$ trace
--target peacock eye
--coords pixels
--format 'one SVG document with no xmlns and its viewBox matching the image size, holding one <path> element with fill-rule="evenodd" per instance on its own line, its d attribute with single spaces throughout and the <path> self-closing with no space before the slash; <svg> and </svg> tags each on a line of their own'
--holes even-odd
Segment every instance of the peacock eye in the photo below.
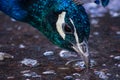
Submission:
<svg viewBox="0 0 120 80">
<path fill-rule="evenodd" d="M 71 34 L 73 32 L 71 28 L 67 23 L 63 23 L 62 26 L 64 32 L 66 33 L 70 33 Z"/>
</svg>

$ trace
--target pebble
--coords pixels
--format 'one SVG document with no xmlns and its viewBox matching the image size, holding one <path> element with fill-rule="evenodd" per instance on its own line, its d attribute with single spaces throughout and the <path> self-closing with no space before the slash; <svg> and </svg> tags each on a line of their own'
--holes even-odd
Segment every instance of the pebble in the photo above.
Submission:
<svg viewBox="0 0 120 80">
<path fill-rule="evenodd" d="M 19 48 L 25 48 L 25 45 L 21 44 L 20 43 Z"/>
<path fill-rule="evenodd" d="M 93 32 L 93 36 L 94 35 L 98 36 L 99 34 L 99 32 Z"/>
<path fill-rule="evenodd" d="M 109 12 L 112 17 L 116 17 L 120 16 L 120 13 L 112 11 Z"/>
<path fill-rule="evenodd" d="M 76 76 L 80 77 L 82 75 L 78 73 L 73 73 L 73 76 Z"/>
<path fill-rule="evenodd" d="M 119 74 L 114 75 L 117 77 L 120 77 Z"/>
<path fill-rule="evenodd" d="M 71 76 L 66 76 L 65 75 L 64 80 L 73 80 L 73 77 Z"/>
<path fill-rule="evenodd" d="M 14 76 L 8 76 L 7 79 L 14 79 L 16 77 Z"/>
<path fill-rule="evenodd" d="M 108 76 L 104 73 L 106 72 L 100 71 L 94 71 L 95 74 L 99 76 L 99 78 L 104 80 L 108 80 Z"/>
<path fill-rule="evenodd" d="M 82 80 L 80 79 L 74 79 L 77 80 Z"/>
<path fill-rule="evenodd" d="M 94 67 L 97 63 L 95 60 L 91 59 L 90 62 L 90 67 Z"/>
<path fill-rule="evenodd" d="M 106 64 L 102 64 L 102 66 L 106 66 Z"/>
<path fill-rule="evenodd" d="M 113 58 L 114 56 L 115 55 L 110 55 L 110 58 Z"/>
<path fill-rule="evenodd" d="M 21 63 L 22 64 L 23 64 L 30 67 L 38 66 L 39 65 L 38 61 L 33 59 L 28 59 L 26 58 L 22 60 Z"/>
<path fill-rule="evenodd" d="M 119 35 L 120 35 L 120 31 L 117 31 L 116 34 Z"/>
<path fill-rule="evenodd" d="M 9 31 L 12 31 L 14 29 L 10 27 L 5 30 Z"/>
<path fill-rule="evenodd" d="M 69 70 L 71 68 L 67 67 L 60 67 L 57 69 L 62 70 Z"/>
<path fill-rule="evenodd" d="M 61 50 L 59 54 L 60 57 L 65 58 L 73 57 L 77 57 L 77 55 L 76 54 L 72 54 L 71 52 L 65 50 Z"/>
<path fill-rule="evenodd" d="M 113 74 L 107 73 L 106 74 L 107 76 L 111 76 Z"/>
<path fill-rule="evenodd" d="M 120 60 L 120 56 L 115 56 L 114 59 L 116 60 Z"/>
<path fill-rule="evenodd" d="M 98 24 L 99 21 L 96 19 L 92 19 L 91 22 L 91 24 L 95 24 L 93 25 Z"/>
<path fill-rule="evenodd" d="M 26 72 L 28 73 L 24 73 L 23 76 L 26 77 L 30 77 L 37 78 L 42 76 L 40 75 L 39 75 L 35 72 Z"/>
<path fill-rule="evenodd" d="M 22 74 L 30 72 L 30 70 L 26 70 L 19 72 L 22 73 Z"/>
<path fill-rule="evenodd" d="M 118 64 L 118 68 L 120 68 L 120 64 Z"/>
<path fill-rule="evenodd" d="M 45 71 L 41 74 L 46 74 L 47 75 L 51 74 L 55 75 L 56 74 L 54 70 L 47 70 L 49 71 Z"/>
<path fill-rule="evenodd" d="M 78 70 L 78 68 L 83 69 L 87 68 L 85 66 L 85 62 L 83 61 L 79 61 L 75 63 L 73 67 L 77 68 Z M 96 65 L 97 64 L 94 60 L 90 60 L 90 67 L 92 67 Z"/>
<path fill-rule="evenodd" d="M 118 63 L 114 64 L 116 66 L 119 64 L 116 64 Z"/>
<path fill-rule="evenodd" d="M 21 30 L 22 27 L 20 26 L 18 26 L 17 30 Z"/>
<path fill-rule="evenodd" d="M 14 42 L 13 44 L 12 42 L 11 46 L 15 46 Z"/>
<path fill-rule="evenodd" d="M 7 53 L 1 52 L 0 53 L 0 61 L 3 60 L 5 59 L 3 58 L 13 58 L 15 57 Z"/>
<path fill-rule="evenodd" d="M 61 50 L 63 51 L 60 51 L 59 56 L 63 58 L 67 58 L 68 57 L 67 53 L 69 53 L 69 52 L 65 50 Z"/>
<path fill-rule="evenodd" d="M 52 51 L 47 51 L 42 54 L 45 56 L 50 56 L 54 55 L 54 52 Z"/>
<path fill-rule="evenodd" d="M 39 35 L 35 35 L 34 38 L 38 39 L 39 37 Z"/>
<path fill-rule="evenodd" d="M 86 68 L 85 66 L 85 62 L 83 61 L 78 61 L 80 62 L 76 62 L 73 66 L 74 68 L 78 70 L 78 69 L 82 70 Z"/>
<path fill-rule="evenodd" d="M 12 18 L 11 17 L 11 21 L 15 22 L 16 20 Z"/>
</svg>

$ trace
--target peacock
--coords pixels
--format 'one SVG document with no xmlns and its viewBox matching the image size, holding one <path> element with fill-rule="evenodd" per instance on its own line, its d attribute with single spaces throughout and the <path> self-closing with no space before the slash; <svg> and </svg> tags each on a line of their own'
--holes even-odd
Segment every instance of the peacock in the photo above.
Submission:
<svg viewBox="0 0 120 80">
<path fill-rule="evenodd" d="M 0 0 L 0 10 L 9 16 L 19 21 L 27 23 L 31 25 L 35 28 L 37 29 L 45 36 L 54 44 L 58 46 L 67 50 L 77 52 L 81 57 L 84 61 L 87 67 L 89 64 L 89 58 L 88 45 L 88 41 L 90 30 L 90 24 L 88 16 L 82 4 L 93 1 L 94 2 L 97 4 L 101 4 L 104 6 L 106 6 L 108 4 L 109 0 Z"/>
</svg>

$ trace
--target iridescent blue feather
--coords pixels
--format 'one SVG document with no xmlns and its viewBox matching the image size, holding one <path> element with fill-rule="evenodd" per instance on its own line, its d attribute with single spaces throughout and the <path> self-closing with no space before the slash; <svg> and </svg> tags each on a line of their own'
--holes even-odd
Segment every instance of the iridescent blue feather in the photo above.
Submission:
<svg viewBox="0 0 120 80">
<path fill-rule="evenodd" d="M 97 0 L 93 1 L 97 4 L 100 4 L 100 1 L 103 7 L 104 5 L 104 7 L 108 5 L 109 1 L 110 0 Z"/>
<path fill-rule="evenodd" d="M 101 0 L 102 2 L 102 4 L 104 7 L 108 5 L 109 1 L 110 0 Z"/>
<path fill-rule="evenodd" d="M 19 6 L 20 4 L 19 5 L 19 0 L 0 0 L 0 10 L 7 14 L 8 15 L 18 20 L 24 20 L 23 17 L 24 19 L 27 14 L 27 12 L 23 9 L 21 9 L 23 8 Z"/>
</svg>

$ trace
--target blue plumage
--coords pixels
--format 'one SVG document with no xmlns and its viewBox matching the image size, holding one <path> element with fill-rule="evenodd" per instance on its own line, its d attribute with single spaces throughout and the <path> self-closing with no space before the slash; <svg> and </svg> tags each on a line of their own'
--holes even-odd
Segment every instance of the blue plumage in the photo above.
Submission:
<svg viewBox="0 0 120 80">
<path fill-rule="evenodd" d="M 0 0 L 0 10 L 7 14 L 8 15 L 18 20 L 23 20 L 27 14 L 27 11 L 26 11 L 20 7 L 18 0 Z"/>
<path fill-rule="evenodd" d="M 110 0 L 101 0 L 102 2 L 102 4 L 104 7 L 108 5 L 109 1 Z"/>
<path fill-rule="evenodd" d="M 103 7 L 104 5 L 104 7 L 108 5 L 109 1 L 110 0 L 95 0 L 95 1 L 96 4 L 100 4 L 100 1 Z"/>
</svg>

